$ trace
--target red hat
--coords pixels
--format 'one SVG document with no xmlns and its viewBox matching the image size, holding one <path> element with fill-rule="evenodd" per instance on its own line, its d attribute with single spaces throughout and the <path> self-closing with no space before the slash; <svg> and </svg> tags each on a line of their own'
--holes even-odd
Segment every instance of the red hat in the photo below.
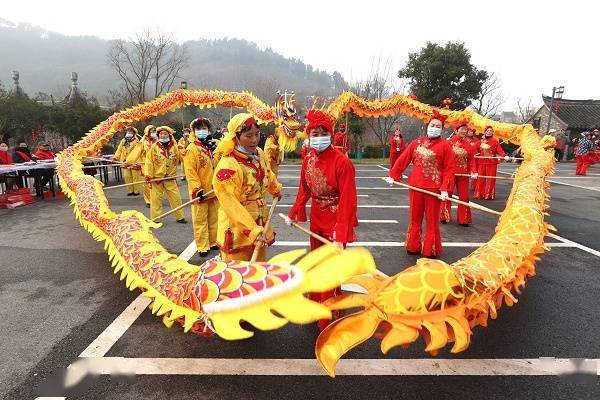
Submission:
<svg viewBox="0 0 600 400">
<path fill-rule="evenodd" d="M 310 109 L 306 115 L 307 122 L 305 131 L 310 134 L 310 130 L 314 129 L 320 126 L 322 127 L 331 134 L 333 134 L 333 124 L 329 116 L 324 112 L 320 110 L 316 109 Z"/>
<path fill-rule="evenodd" d="M 464 119 L 459 120 L 453 124 L 453 128 L 457 130 L 461 127 L 463 126 L 467 126 L 468 127 L 469 120 L 465 118 L 462 118 Z"/>
<path fill-rule="evenodd" d="M 433 119 L 437 119 L 439 120 L 444 124 L 448 117 L 447 115 L 444 115 L 439 112 L 439 110 L 434 108 L 432 114 L 431 118 Z"/>
</svg>

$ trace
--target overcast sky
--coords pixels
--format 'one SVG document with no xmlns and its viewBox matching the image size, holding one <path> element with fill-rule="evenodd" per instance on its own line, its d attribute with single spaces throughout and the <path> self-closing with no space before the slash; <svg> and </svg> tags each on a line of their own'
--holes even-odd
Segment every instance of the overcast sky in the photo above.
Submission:
<svg viewBox="0 0 600 400">
<path fill-rule="evenodd" d="M 600 8 L 594 0 L 542 1 L 513 0 L 491 1 L 432 0 L 426 1 L 391 1 L 369 0 L 357 1 L 295 0 L 261 1 L 257 0 L 189 1 L 142 1 L 106 0 L 89 2 L 65 0 L 42 1 L 8 0 L 1 3 L 0 17 L 16 22 L 27 22 L 67 35 L 93 35 L 105 38 L 126 38 L 147 27 L 158 26 L 164 31 L 172 33 L 178 41 L 203 38 L 237 37 L 256 42 L 261 47 L 269 47 L 286 56 L 299 58 L 317 68 L 329 71 L 339 70 L 347 80 L 354 81 L 368 75 L 375 59 L 390 60 L 394 74 L 406 61 L 409 52 L 418 51 L 428 40 L 440 43 L 459 40 L 465 42 L 472 55 L 472 62 L 478 67 L 497 73 L 501 78 L 506 110 L 511 110 L 518 99 L 530 99 L 539 105 L 541 93 L 549 94 L 554 86 L 565 85 L 565 98 L 587 99 L 600 97 L 600 43 Z"/>
</svg>

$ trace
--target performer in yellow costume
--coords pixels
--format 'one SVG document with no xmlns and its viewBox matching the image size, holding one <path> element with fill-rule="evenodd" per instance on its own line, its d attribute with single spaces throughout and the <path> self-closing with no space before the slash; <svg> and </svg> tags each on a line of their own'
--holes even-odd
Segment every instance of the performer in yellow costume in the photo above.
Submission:
<svg viewBox="0 0 600 400">
<path fill-rule="evenodd" d="M 228 124 L 228 133 L 215 150 L 221 154 L 221 159 L 216 167 L 213 179 L 213 187 L 219 202 L 217 240 L 223 261 L 236 260 L 249 261 L 256 245 L 261 247 L 257 261 L 264 261 L 266 256 L 266 246 L 274 242 L 274 233 L 270 227 L 265 233 L 264 227 L 268 214 L 266 200 L 267 191 L 275 198 L 281 198 L 281 185 L 273 173 L 268 167 L 264 153 L 257 147 L 259 140 L 259 129 L 256 120 L 248 113 L 234 115 Z"/>
<path fill-rule="evenodd" d="M 156 182 L 149 182 L 147 181 L 169 177 L 175 177 L 177 173 L 177 168 L 180 161 L 180 154 L 173 136 L 173 130 L 167 126 L 157 127 L 158 141 L 151 146 L 146 156 L 144 168 L 146 173 L 145 180 L 151 185 L 150 199 L 151 207 L 151 218 L 153 219 L 162 214 L 162 206 L 164 194 L 166 193 L 171 208 L 176 208 L 182 204 L 181 196 L 179 190 L 176 179 L 163 180 Z M 174 213 L 177 222 L 182 223 L 186 223 L 184 216 L 183 210 L 179 210 Z"/>
<path fill-rule="evenodd" d="M 147 154 L 151 146 L 157 141 L 158 137 L 156 133 L 156 127 L 153 125 L 147 125 L 144 130 L 144 134 L 141 140 L 142 146 L 142 156 L 141 160 L 144 162 Z M 150 207 L 150 185 L 145 183 L 143 190 L 143 195 L 145 203 L 148 208 Z M 145 165 L 142 165 L 142 175 L 145 177 L 147 174 L 145 170 Z"/>
<path fill-rule="evenodd" d="M 132 126 L 127 126 L 125 129 L 125 136 L 120 142 L 114 155 L 115 160 L 125 164 L 122 168 L 123 176 L 126 184 L 141 181 L 141 169 L 143 160 L 142 156 L 143 150 L 142 145 L 137 137 L 137 129 Z M 132 184 L 127 186 L 127 196 L 138 196 L 140 190 L 141 184 Z"/>
<path fill-rule="evenodd" d="M 277 133 L 272 133 L 266 140 L 264 148 L 264 152 L 266 156 L 267 161 L 273 173 L 278 177 L 278 168 L 283 160 L 284 150 L 279 144 L 278 137 Z"/>
<path fill-rule="evenodd" d="M 217 223 L 217 205 L 215 196 L 204 197 L 206 193 L 212 190 L 213 167 L 212 152 L 209 142 L 210 138 L 211 122 L 205 118 L 197 118 L 190 123 L 190 129 L 196 139 L 188 145 L 184 157 L 184 168 L 190 199 L 201 198 L 198 202 L 192 204 L 191 208 L 194 238 L 200 257 L 206 257 L 210 249 L 216 249 Z"/>
<path fill-rule="evenodd" d="M 191 130 L 188 128 L 183 128 L 181 136 L 177 142 L 178 148 L 180 152 L 181 156 L 182 164 L 182 169 L 185 170 L 185 165 L 184 158 L 186 151 L 188 145 L 195 140 L 191 136 Z M 186 180 L 186 179 L 185 175 L 182 179 L 182 181 Z"/>
</svg>

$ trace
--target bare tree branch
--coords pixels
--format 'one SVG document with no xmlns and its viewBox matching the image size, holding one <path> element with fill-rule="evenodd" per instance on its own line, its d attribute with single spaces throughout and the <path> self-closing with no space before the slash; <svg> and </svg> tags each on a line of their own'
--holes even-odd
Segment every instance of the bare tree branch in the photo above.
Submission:
<svg viewBox="0 0 600 400">
<path fill-rule="evenodd" d="M 517 99 L 517 108 L 515 112 L 520 123 L 524 123 L 528 122 L 535 113 L 537 109 L 533 107 L 531 99 L 530 98 L 526 104 L 522 99 Z"/>
<path fill-rule="evenodd" d="M 188 59 L 186 49 L 178 44 L 168 35 L 159 31 L 144 30 L 136 35 L 135 39 L 129 41 L 119 40 L 113 41 L 108 54 L 109 64 L 117 73 L 129 98 L 130 104 L 141 103 L 148 100 L 147 94 L 149 88 L 152 96 L 156 97 L 171 89 L 175 80 L 180 77 L 180 72 L 187 64 Z"/>
<path fill-rule="evenodd" d="M 479 97 L 473 102 L 472 107 L 481 115 L 486 116 L 492 116 L 498 113 L 503 103 L 503 97 L 501 93 L 501 81 L 496 73 L 492 72 L 489 75 L 486 81 L 484 81 Z"/>
</svg>

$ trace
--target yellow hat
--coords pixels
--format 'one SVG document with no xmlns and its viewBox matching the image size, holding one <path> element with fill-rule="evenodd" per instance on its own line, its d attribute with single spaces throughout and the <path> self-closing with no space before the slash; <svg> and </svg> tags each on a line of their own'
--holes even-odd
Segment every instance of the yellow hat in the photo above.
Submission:
<svg viewBox="0 0 600 400">
<path fill-rule="evenodd" d="M 215 150 L 215 153 L 218 153 L 222 155 L 227 155 L 231 153 L 235 147 L 236 142 L 235 141 L 236 135 L 241 130 L 245 123 L 251 119 L 253 123 L 257 123 L 252 114 L 248 113 L 242 113 L 234 115 L 227 125 L 227 129 L 228 131 L 225 137 L 221 140 L 219 144 Z"/>
<path fill-rule="evenodd" d="M 160 126 L 156 128 L 157 134 L 161 131 L 166 130 L 172 136 L 173 136 L 175 132 L 171 127 L 167 126 Z"/>
<path fill-rule="evenodd" d="M 144 129 L 144 135 L 149 135 L 149 133 L 151 129 L 155 129 L 156 127 L 153 125 L 147 125 Z"/>
</svg>

